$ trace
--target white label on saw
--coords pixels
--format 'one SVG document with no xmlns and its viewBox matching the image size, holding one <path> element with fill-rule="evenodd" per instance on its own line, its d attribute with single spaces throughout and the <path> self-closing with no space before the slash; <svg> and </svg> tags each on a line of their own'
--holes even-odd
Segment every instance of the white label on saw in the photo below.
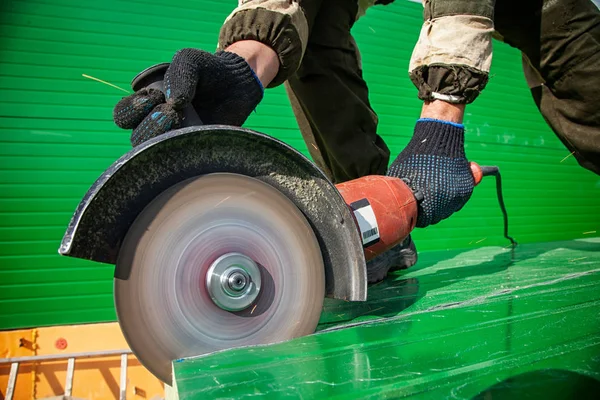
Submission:
<svg viewBox="0 0 600 400">
<path fill-rule="evenodd" d="M 368 202 L 365 206 L 358 208 L 354 210 L 354 214 L 358 223 L 363 245 L 370 243 L 379 239 L 379 233 L 377 221 L 372 207 Z"/>
</svg>

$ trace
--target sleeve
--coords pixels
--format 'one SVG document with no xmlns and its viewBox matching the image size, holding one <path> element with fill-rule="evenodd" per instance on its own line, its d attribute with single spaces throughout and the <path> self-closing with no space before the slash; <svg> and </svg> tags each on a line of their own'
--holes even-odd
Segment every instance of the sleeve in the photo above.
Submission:
<svg viewBox="0 0 600 400">
<path fill-rule="evenodd" d="M 466 104 L 474 101 L 487 84 L 492 58 L 492 36 L 494 32 L 493 16 L 495 0 L 423 0 L 424 10 L 423 16 L 424 22 L 417 42 L 413 50 L 409 66 L 409 77 L 418 90 L 418 97 L 423 101 L 441 100 L 451 103 Z"/>
<path fill-rule="evenodd" d="M 277 53 L 280 63 L 279 72 L 268 87 L 274 87 L 283 83 L 299 66 L 306 48 L 309 32 L 308 22 L 304 12 L 302 0 L 239 0 L 238 6 L 226 19 L 220 31 L 218 45 L 218 49 L 222 50 L 233 43 L 242 40 L 254 40 L 265 44 L 273 49 Z M 308 3 L 312 0 L 304 0 L 304 3 Z"/>
</svg>

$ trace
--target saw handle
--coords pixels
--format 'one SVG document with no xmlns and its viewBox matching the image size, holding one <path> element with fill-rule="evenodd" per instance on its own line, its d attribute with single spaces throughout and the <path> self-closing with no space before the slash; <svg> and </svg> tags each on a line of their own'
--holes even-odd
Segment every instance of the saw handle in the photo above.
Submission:
<svg viewBox="0 0 600 400">
<path fill-rule="evenodd" d="M 335 185 L 353 214 L 361 239 L 367 261 L 384 252 L 404 240 L 412 231 L 416 224 L 418 208 L 418 197 L 401 178 L 376 175 L 370 175 Z M 501 178 L 499 168 L 495 166 L 481 166 L 471 161 L 470 166 L 476 186 L 480 183 L 484 176 L 495 175 L 496 179 L 498 199 L 504 218 L 504 235 L 515 246 L 516 242 L 508 234 L 508 219 L 502 196 Z"/>
<path fill-rule="evenodd" d="M 134 91 L 140 90 L 145 87 L 158 90 L 165 94 L 164 85 L 164 76 L 169 66 L 169 63 L 160 63 L 162 64 L 157 64 L 146 69 L 139 73 L 132 81 L 131 86 Z M 183 110 L 183 117 L 179 128 L 184 128 L 186 127 L 203 125 L 202 121 L 196 112 L 192 104 L 188 104 Z"/>
</svg>

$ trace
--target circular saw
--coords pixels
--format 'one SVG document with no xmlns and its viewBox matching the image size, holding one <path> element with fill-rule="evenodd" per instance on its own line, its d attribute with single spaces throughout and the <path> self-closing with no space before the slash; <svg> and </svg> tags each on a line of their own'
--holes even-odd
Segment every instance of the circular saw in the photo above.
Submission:
<svg viewBox="0 0 600 400">
<path fill-rule="evenodd" d="M 184 111 L 185 127 L 165 133 L 136 146 L 116 161 L 95 181 L 77 207 L 62 239 L 58 254 L 115 265 L 114 298 L 119 324 L 130 348 L 144 366 L 165 383 L 172 385 L 171 363 L 179 358 L 200 355 L 229 348 L 278 342 L 313 333 L 319 321 L 324 297 L 353 301 L 365 301 L 367 296 L 366 262 L 403 241 L 415 227 L 420 193 L 412 191 L 402 179 L 385 176 L 368 176 L 335 185 L 308 159 L 294 148 L 268 135 L 238 127 L 216 125 L 204 126 L 190 105 Z M 147 87 L 163 90 L 163 78 L 168 64 L 159 64 L 140 73 L 133 81 L 133 91 Z M 505 236 L 516 244 L 507 234 L 508 225 L 500 188 L 498 167 L 481 167 L 471 162 L 474 181 L 477 185 L 485 175 L 496 175 L 499 199 L 505 220 Z"/>
<path fill-rule="evenodd" d="M 312 229 L 298 208 L 285 196 L 268 184 L 243 175 L 216 173 L 182 181 L 160 194 L 138 216 L 125 237 L 117 262 L 118 266 L 130 269 L 130 277 L 125 280 L 116 278 L 114 284 L 115 304 L 120 326 L 132 350 L 145 367 L 166 383 L 170 380 L 172 360 L 233 347 L 281 341 L 314 332 L 320 316 L 324 296 L 325 276 L 320 248 Z"/>
</svg>

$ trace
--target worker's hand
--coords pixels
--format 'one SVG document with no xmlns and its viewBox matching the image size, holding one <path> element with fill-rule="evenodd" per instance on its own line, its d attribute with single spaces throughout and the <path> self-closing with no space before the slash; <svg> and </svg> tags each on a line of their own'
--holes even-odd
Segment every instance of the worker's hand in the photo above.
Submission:
<svg viewBox="0 0 600 400">
<path fill-rule="evenodd" d="M 408 185 L 418 194 L 418 217 L 416 226 L 422 228 L 437 223 L 463 208 L 471 196 L 475 182 L 464 149 L 464 129 L 462 125 L 449 122 L 427 119 L 421 119 L 416 124 L 413 137 L 389 168 L 388 175 L 406 179 Z"/>
<path fill-rule="evenodd" d="M 133 129 L 131 140 L 132 145 L 136 146 L 145 141 L 168 131 L 180 127 L 183 109 L 191 103 L 204 124 L 220 124 L 241 126 L 263 98 L 264 89 L 258 78 L 244 59 L 236 54 L 229 52 L 218 52 L 214 54 L 195 49 L 182 49 L 175 54 L 165 74 L 164 80 L 165 94 L 157 90 L 144 88 L 129 96 L 122 99 L 114 108 L 113 119 L 118 126 L 124 129 Z"/>
</svg>

